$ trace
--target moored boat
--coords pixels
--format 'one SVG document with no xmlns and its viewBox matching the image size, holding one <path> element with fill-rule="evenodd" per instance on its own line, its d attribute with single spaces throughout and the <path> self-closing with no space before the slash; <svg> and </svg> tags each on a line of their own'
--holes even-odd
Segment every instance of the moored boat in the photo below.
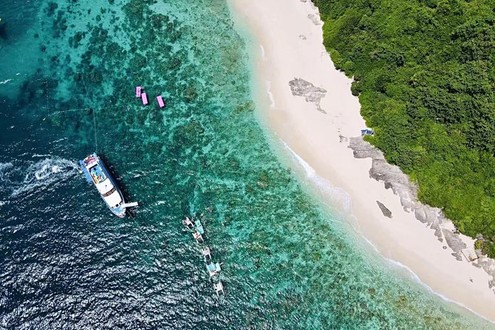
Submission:
<svg viewBox="0 0 495 330">
<path fill-rule="evenodd" d="M 196 231 L 202 235 L 204 234 L 204 228 L 200 220 L 198 219 L 196 219 L 194 223 L 194 224 Z"/>
<path fill-rule="evenodd" d="M 187 228 L 192 230 L 193 228 L 194 230 L 194 223 L 190 218 L 186 216 L 184 220 L 182 220 L 182 222 Z"/>
<path fill-rule="evenodd" d="M 103 162 L 96 153 L 94 153 L 79 161 L 83 172 L 88 182 L 94 184 L 103 199 L 114 215 L 123 218 L 126 213 L 126 207 L 136 205 L 136 203 L 126 204 L 119 188 Z"/>
<path fill-rule="evenodd" d="M 210 276 L 211 277 L 212 277 L 216 275 L 221 271 L 221 267 L 220 263 L 216 262 L 218 263 L 210 263 L 206 265 L 206 267 Z"/>
<path fill-rule="evenodd" d="M 204 241 L 203 237 L 202 236 L 198 231 L 194 231 L 192 234 L 195 240 L 199 243 L 203 243 Z"/>
<path fill-rule="evenodd" d="M 212 258 L 211 256 L 211 252 L 209 248 L 210 247 L 204 247 L 202 251 L 202 254 L 206 263 L 210 263 Z"/>
<path fill-rule="evenodd" d="M 217 294 L 218 295 L 222 294 L 222 295 L 224 294 L 223 285 L 221 281 L 218 282 L 214 284 L 214 288 Z"/>
</svg>

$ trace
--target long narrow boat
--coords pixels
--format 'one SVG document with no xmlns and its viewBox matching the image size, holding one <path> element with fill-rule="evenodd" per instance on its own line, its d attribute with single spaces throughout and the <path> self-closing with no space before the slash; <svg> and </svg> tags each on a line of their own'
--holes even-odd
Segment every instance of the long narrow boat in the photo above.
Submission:
<svg viewBox="0 0 495 330">
<path fill-rule="evenodd" d="M 125 217 L 126 211 L 126 207 L 131 205 L 125 203 L 123 196 L 119 188 L 103 162 L 95 152 L 84 159 L 79 161 L 86 179 L 89 183 L 93 183 L 112 213 L 121 218 Z"/>
<path fill-rule="evenodd" d="M 194 221 L 194 225 L 197 232 L 202 235 L 205 233 L 204 230 L 204 228 L 200 220 L 201 219 L 197 219 Z"/>
</svg>

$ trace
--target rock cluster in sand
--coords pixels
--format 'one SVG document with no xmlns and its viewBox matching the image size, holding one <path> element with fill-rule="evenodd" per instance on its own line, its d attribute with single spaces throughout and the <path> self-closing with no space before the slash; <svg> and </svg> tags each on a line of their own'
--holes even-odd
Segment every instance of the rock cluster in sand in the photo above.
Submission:
<svg viewBox="0 0 495 330">
<path fill-rule="evenodd" d="M 464 241 L 461 234 L 456 230 L 451 221 L 446 218 L 440 209 L 419 203 L 417 195 L 418 189 L 398 167 L 387 163 L 382 152 L 367 142 L 361 137 L 353 137 L 349 139 L 349 146 L 353 151 L 354 157 L 359 158 L 372 158 L 372 166 L 369 172 L 371 177 L 384 183 L 385 187 L 392 189 L 395 194 L 399 196 L 402 205 L 405 211 L 410 212 L 414 212 L 416 219 L 424 223 L 435 231 L 435 234 L 441 242 L 445 242 L 452 250 L 452 254 L 457 260 L 462 261 L 463 257 L 477 267 L 483 268 L 492 278 L 489 284 L 490 288 L 495 288 L 495 261 L 481 254 L 480 250 L 474 250 L 474 246 L 468 246 Z M 376 201 L 382 211 L 386 206 Z"/>
<path fill-rule="evenodd" d="M 300 78 L 296 78 L 290 81 L 289 84 L 292 94 L 296 96 L 301 96 L 305 97 L 306 102 L 310 102 L 316 104 L 317 110 L 323 113 L 327 113 L 320 107 L 321 98 L 322 99 L 328 91 L 323 88 L 315 86 L 311 83 Z"/>
</svg>

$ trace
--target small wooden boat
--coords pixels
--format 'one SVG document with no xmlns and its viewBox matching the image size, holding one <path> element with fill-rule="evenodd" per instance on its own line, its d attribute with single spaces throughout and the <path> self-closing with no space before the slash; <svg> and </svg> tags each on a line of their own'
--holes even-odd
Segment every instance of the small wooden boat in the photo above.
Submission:
<svg viewBox="0 0 495 330">
<path fill-rule="evenodd" d="M 194 230 L 193 235 L 194 239 L 199 243 L 203 243 L 204 241 L 202 236 L 199 232 L 195 231 Z"/>
<path fill-rule="evenodd" d="M 136 97 L 139 98 L 141 97 L 142 91 L 142 87 L 140 86 L 136 86 Z"/>
<path fill-rule="evenodd" d="M 209 273 L 210 277 L 212 277 L 218 274 L 221 270 L 221 268 L 220 263 L 216 262 L 218 263 L 210 263 L 206 265 L 206 267 Z"/>
<path fill-rule="evenodd" d="M 212 258 L 211 256 L 211 252 L 209 247 L 205 247 L 204 249 L 203 247 L 202 254 L 206 263 L 210 263 Z"/>
<path fill-rule="evenodd" d="M 220 282 L 215 283 L 213 286 L 217 295 L 219 296 L 221 294 L 223 295 L 224 293 L 223 286 L 222 282 L 218 281 Z"/>
<path fill-rule="evenodd" d="M 194 223 L 190 218 L 186 216 L 186 217 L 182 222 L 187 228 L 192 230 L 193 228 L 194 230 Z"/>
<path fill-rule="evenodd" d="M 195 227 L 196 231 L 202 235 L 204 234 L 204 228 L 200 220 L 198 218 L 195 222 Z"/>
</svg>

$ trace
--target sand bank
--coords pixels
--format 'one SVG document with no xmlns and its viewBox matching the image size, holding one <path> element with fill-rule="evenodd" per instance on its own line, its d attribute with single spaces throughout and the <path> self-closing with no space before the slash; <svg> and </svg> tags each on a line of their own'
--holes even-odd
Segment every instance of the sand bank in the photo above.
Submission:
<svg viewBox="0 0 495 330">
<path fill-rule="evenodd" d="M 357 230 L 375 246 L 384 257 L 397 261 L 409 268 L 430 288 L 441 295 L 464 306 L 490 320 L 495 322 L 495 290 L 489 286 L 494 275 L 487 273 L 494 264 L 489 260 L 477 257 L 470 238 L 454 233 L 452 224 L 437 210 L 417 203 L 414 189 L 397 169 L 385 163 L 380 152 L 372 148 L 360 138 L 360 130 L 367 126 L 360 114 L 360 103 L 350 92 L 351 79 L 335 69 L 322 43 L 322 25 L 317 10 L 311 2 L 306 0 L 229 0 L 230 7 L 239 25 L 248 30 L 253 39 L 251 62 L 254 67 L 258 110 L 269 128 L 296 154 L 313 169 L 317 175 L 348 194 L 351 200 L 349 212 L 355 217 Z"/>
</svg>

